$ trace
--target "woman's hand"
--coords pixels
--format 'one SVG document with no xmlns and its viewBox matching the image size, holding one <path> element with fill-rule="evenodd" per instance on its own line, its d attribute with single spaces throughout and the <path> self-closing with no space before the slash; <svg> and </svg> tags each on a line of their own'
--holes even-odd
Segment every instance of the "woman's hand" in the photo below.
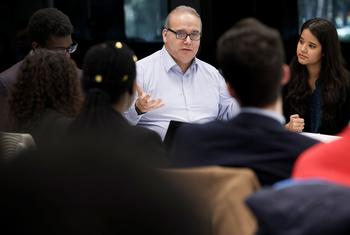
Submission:
<svg viewBox="0 0 350 235">
<path fill-rule="evenodd" d="M 299 117 L 299 115 L 298 114 L 294 114 L 290 116 L 290 120 L 289 121 L 285 126 L 288 130 L 295 132 L 302 132 L 304 128 L 304 119 Z"/>
</svg>

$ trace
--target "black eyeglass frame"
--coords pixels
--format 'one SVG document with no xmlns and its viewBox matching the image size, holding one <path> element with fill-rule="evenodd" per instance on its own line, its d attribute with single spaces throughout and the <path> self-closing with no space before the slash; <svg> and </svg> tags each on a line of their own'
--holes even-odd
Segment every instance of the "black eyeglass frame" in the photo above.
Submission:
<svg viewBox="0 0 350 235">
<path fill-rule="evenodd" d="M 201 39 L 202 33 L 200 32 L 193 32 L 188 34 L 188 33 L 181 31 L 181 32 L 173 30 L 169 28 L 165 28 L 166 30 L 171 32 L 175 34 L 177 39 L 186 40 L 188 36 L 192 41 L 199 41 Z M 192 38 L 194 35 L 194 37 L 198 36 L 198 38 Z M 187 36 L 184 36 L 185 34 Z M 183 36 L 181 36 L 182 34 Z"/>
</svg>

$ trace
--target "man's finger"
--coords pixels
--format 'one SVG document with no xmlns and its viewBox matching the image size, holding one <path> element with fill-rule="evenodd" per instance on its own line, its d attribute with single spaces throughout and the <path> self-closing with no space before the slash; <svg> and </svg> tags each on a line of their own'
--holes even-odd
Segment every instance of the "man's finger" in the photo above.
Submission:
<svg viewBox="0 0 350 235">
<path fill-rule="evenodd" d="M 136 88 L 138 96 L 139 97 L 143 97 L 145 93 L 142 88 L 138 85 L 136 83 Z"/>
<path fill-rule="evenodd" d="M 147 104 L 151 102 L 152 101 L 150 95 L 147 95 L 143 94 L 146 96 L 142 97 L 141 98 L 141 102 L 144 102 L 142 103 Z"/>
<path fill-rule="evenodd" d="M 161 107 L 164 106 L 164 103 L 162 103 L 162 100 L 158 99 L 156 100 L 152 100 L 152 104 L 148 107 L 153 110 Z"/>
</svg>

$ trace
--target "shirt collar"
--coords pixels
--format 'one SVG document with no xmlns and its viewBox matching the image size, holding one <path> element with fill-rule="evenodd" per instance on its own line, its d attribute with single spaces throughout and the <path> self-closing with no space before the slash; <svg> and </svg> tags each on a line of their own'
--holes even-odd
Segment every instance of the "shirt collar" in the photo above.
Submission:
<svg viewBox="0 0 350 235">
<path fill-rule="evenodd" d="M 282 125 L 285 124 L 286 121 L 283 115 L 276 112 L 264 109 L 253 107 L 241 107 L 241 113 L 251 113 L 258 114 L 270 117 L 271 118 L 276 120 L 282 124 Z"/>
<path fill-rule="evenodd" d="M 175 67 L 178 67 L 178 69 L 180 69 L 179 67 L 174 60 L 166 49 L 164 45 L 163 48 L 161 50 L 161 56 L 164 66 L 165 70 L 168 72 L 170 70 Z M 195 57 L 193 61 L 188 70 L 197 70 L 198 68 L 197 58 Z"/>
</svg>

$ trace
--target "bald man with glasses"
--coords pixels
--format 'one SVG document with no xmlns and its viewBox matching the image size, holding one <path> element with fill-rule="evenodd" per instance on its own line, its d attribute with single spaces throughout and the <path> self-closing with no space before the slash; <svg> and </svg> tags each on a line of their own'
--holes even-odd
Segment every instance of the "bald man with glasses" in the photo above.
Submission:
<svg viewBox="0 0 350 235">
<path fill-rule="evenodd" d="M 44 8 L 36 11 L 29 20 L 27 28 L 28 34 L 31 44 L 32 49 L 29 54 L 34 53 L 37 48 L 45 48 L 61 53 L 66 53 L 68 56 L 76 51 L 78 44 L 73 40 L 71 36 L 74 30 L 74 28 L 67 15 L 55 8 Z M 0 131 L 13 131 L 14 129 L 10 112 L 8 105 L 8 98 L 14 83 L 15 83 L 18 70 L 22 64 L 23 60 L 22 60 L 0 74 Z M 80 77 L 81 70 L 77 68 Z"/>
<path fill-rule="evenodd" d="M 170 12 L 166 19 L 162 33 L 164 45 L 162 49 L 147 57 L 137 62 L 137 87 L 138 95 L 135 100 L 135 102 L 125 114 L 126 118 L 133 124 L 145 127 L 155 131 L 164 139 L 171 120 L 182 122 L 201 123 L 212 121 L 216 119 L 229 119 L 236 115 L 239 109 L 238 103 L 228 93 L 225 81 L 216 68 L 196 57 L 200 44 L 202 33 L 202 24 L 200 16 L 193 8 L 186 6 L 179 6 Z"/>
</svg>

